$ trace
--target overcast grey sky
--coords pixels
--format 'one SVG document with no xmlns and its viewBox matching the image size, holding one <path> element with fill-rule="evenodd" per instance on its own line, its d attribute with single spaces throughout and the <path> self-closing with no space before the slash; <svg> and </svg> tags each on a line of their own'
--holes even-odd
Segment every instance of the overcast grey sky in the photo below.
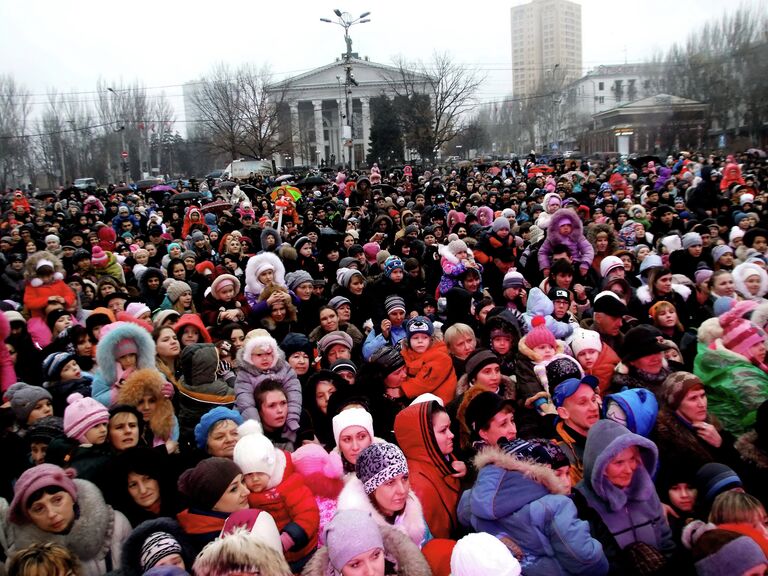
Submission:
<svg viewBox="0 0 768 576">
<path fill-rule="evenodd" d="M 0 74 L 11 74 L 34 94 L 36 109 L 44 105 L 46 92 L 51 86 L 62 92 L 85 92 L 77 97 L 87 102 L 100 77 L 110 83 L 140 81 L 154 94 L 164 92 L 176 109 L 179 120 L 183 113 L 181 84 L 199 77 L 220 60 L 235 66 L 243 62 L 269 63 L 277 76 L 284 77 L 329 63 L 344 50 L 342 28 L 319 22 L 319 17 L 332 17 L 334 7 L 356 14 L 370 10 L 372 22 L 353 27 L 354 50 L 376 62 L 389 63 L 396 54 L 428 60 L 433 50 L 449 51 L 458 62 L 484 71 L 487 77 L 480 94 L 481 101 L 496 100 L 511 92 L 510 6 L 525 2 L 478 2 L 398 0 L 341 0 L 330 3 L 313 0 L 285 0 L 281 2 L 221 0 L 214 2 L 185 0 L 0 0 Z M 738 5 L 732 0 L 579 0 L 582 7 L 584 69 L 606 64 L 641 61 L 685 38 L 688 33 Z M 748 0 L 750 4 L 766 10 L 768 0 Z"/>
</svg>

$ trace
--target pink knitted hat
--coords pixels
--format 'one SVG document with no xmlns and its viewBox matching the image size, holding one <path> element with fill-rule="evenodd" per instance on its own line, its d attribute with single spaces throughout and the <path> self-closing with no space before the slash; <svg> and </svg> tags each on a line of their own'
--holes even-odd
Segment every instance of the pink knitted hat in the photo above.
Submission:
<svg viewBox="0 0 768 576">
<path fill-rule="evenodd" d="M 546 319 L 542 316 L 536 316 L 532 321 L 532 329 L 525 337 L 525 341 L 527 346 L 532 349 L 542 345 L 549 345 L 557 349 L 557 343 L 555 338 L 551 331 L 546 326 Z"/>
<path fill-rule="evenodd" d="M 59 487 L 70 495 L 75 502 L 77 498 L 77 488 L 73 480 L 76 472 L 74 468 L 64 469 L 52 464 L 44 463 L 33 467 L 25 471 L 19 478 L 14 487 L 14 496 L 9 509 L 9 520 L 19 525 L 29 520 L 26 509 L 28 497 L 40 489 L 53 486 Z"/>
<path fill-rule="evenodd" d="M 85 434 L 92 428 L 98 425 L 109 421 L 109 413 L 106 407 L 96 400 L 89 397 L 84 397 L 78 393 L 74 393 L 69 395 L 67 399 L 68 405 L 65 409 L 63 421 L 64 431 L 67 436 L 82 442 L 86 442 Z"/>
<path fill-rule="evenodd" d="M 94 246 L 92 250 L 92 256 L 91 261 L 94 266 L 105 266 L 108 262 L 108 257 L 105 251 L 99 246 Z"/>
<path fill-rule="evenodd" d="M 720 317 L 720 322 L 724 330 L 722 338 L 723 345 L 730 350 L 750 359 L 749 351 L 754 345 L 765 342 L 766 335 L 762 330 L 747 320 L 739 317 L 732 310 Z"/>
<path fill-rule="evenodd" d="M 306 477 L 315 474 L 320 474 L 327 478 L 340 478 L 343 474 L 343 467 L 341 459 L 337 453 L 328 453 L 321 445 L 312 443 L 304 445 L 291 454 L 292 460 L 296 469 L 302 476 Z"/>
</svg>

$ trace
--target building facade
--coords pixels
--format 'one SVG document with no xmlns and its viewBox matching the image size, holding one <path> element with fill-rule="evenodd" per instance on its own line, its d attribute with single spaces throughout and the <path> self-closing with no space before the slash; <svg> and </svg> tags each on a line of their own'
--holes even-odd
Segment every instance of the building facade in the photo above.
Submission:
<svg viewBox="0 0 768 576">
<path fill-rule="evenodd" d="M 532 0 L 528 3 L 512 7 L 511 14 L 513 97 L 523 97 L 533 94 L 540 88 L 546 89 L 546 85 L 561 86 L 568 85 L 582 75 L 582 42 L 581 5 L 567 0 Z"/>
</svg>

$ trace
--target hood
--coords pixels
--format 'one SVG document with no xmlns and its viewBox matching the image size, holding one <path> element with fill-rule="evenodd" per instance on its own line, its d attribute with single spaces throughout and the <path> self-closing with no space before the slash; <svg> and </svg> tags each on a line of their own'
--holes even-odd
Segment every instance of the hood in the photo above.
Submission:
<svg viewBox="0 0 768 576">
<path fill-rule="evenodd" d="M 152 267 L 148 267 L 141 276 L 139 280 L 139 286 L 141 291 L 145 292 L 149 291 L 147 284 L 149 279 L 154 277 L 160 279 L 161 287 L 163 282 L 166 278 L 162 271 L 157 268 Z M 162 288 L 158 289 L 162 291 Z"/>
<path fill-rule="evenodd" d="M 117 399 L 117 404 L 126 404 L 138 407 L 145 395 L 151 395 L 155 398 L 156 406 L 149 422 L 151 430 L 156 437 L 165 440 L 170 438 L 174 424 L 174 411 L 172 403 L 163 393 L 163 389 L 168 385 L 165 379 L 158 370 L 153 367 L 139 370 L 130 375 L 119 389 Z"/>
<path fill-rule="evenodd" d="M 597 496 L 608 504 L 611 510 L 615 511 L 625 506 L 629 496 L 636 500 L 648 499 L 654 489 L 649 477 L 655 472 L 658 459 L 657 447 L 652 441 L 631 432 L 623 426 L 610 420 L 600 420 L 589 430 L 583 458 L 584 468 L 584 476 L 582 482 L 590 486 Z M 606 467 L 619 453 L 632 446 L 639 446 L 643 467 L 636 470 L 631 485 L 625 490 L 621 490 L 610 483 L 605 476 Z"/>
<path fill-rule="evenodd" d="M 216 378 L 216 371 L 219 361 L 218 354 L 214 345 L 206 343 L 191 344 L 183 349 L 181 356 L 181 364 L 184 381 L 190 386 L 201 386 L 213 382 Z"/>
<path fill-rule="evenodd" d="M 193 326 L 199 330 L 204 343 L 211 343 L 212 339 L 208 331 L 205 327 L 200 317 L 196 314 L 183 314 L 174 326 L 174 330 L 179 338 L 180 341 L 180 336 L 185 326 Z"/>
<path fill-rule="evenodd" d="M 260 235 L 262 250 L 266 250 L 266 239 L 271 235 L 275 240 L 275 244 L 270 251 L 275 251 L 279 248 L 282 243 L 282 240 L 278 232 L 273 228 L 268 227 L 263 229 Z"/>
<path fill-rule="evenodd" d="M 548 229 L 548 235 L 552 245 L 560 243 L 563 238 L 559 232 L 559 226 L 565 223 L 569 223 L 573 225 L 573 230 L 568 238 L 575 238 L 583 235 L 583 224 L 575 211 L 567 208 L 560 208 L 552 215 Z"/>
<path fill-rule="evenodd" d="M 421 402 L 410 406 L 399 412 L 395 419 L 394 426 L 394 431 L 397 441 L 407 460 L 420 462 L 434 465 L 444 477 L 455 473 L 439 449 L 433 430 L 432 420 L 437 402 Z"/>
<path fill-rule="evenodd" d="M 530 291 L 528 296 L 526 308 L 526 313 L 532 317 L 535 316 L 548 316 L 552 314 L 554 310 L 554 307 L 552 302 L 540 288 L 534 286 Z"/>
<path fill-rule="evenodd" d="M 260 271 L 268 264 L 272 266 L 274 270 L 274 283 L 285 287 L 284 275 L 285 277 L 285 269 L 283 263 L 277 255 L 270 252 L 263 252 L 253 256 L 248 261 L 245 272 L 246 283 L 246 291 L 258 296 L 265 287 L 257 278 Z"/>
<path fill-rule="evenodd" d="M 120 341 L 124 339 L 130 339 L 134 341 L 138 349 L 137 369 L 154 368 L 155 364 L 155 344 L 147 330 L 136 324 L 124 322 L 117 322 L 98 342 L 96 357 L 99 370 L 110 386 L 116 381 L 117 377 L 115 349 Z"/>
<path fill-rule="evenodd" d="M 186 566 L 190 566 L 194 560 L 194 551 L 190 548 L 186 535 L 176 521 L 169 518 L 162 517 L 143 522 L 135 527 L 123 545 L 122 554 L 122 570 L 125 576 L 141 576 L 144 572 L 141 567 L 140 562 L 142 548 L 147 539 L 152 535 L 159 532 L 164 532 L 171 535 L 181 546 L 182 550 L 181 554 Z"/>
<path fill-rule="evenodd" d="M 744 297 L 751 300 L 760 300 L 762 303 L 762 299 L 768 292 L 768 273 L 757 265 L 750 263 L 741 263 L 734 268 L 732 272 L 733 279 L 736 290 Z M 749 292 L 745 283 L 746 279 L 753 275 L 757 275 L 760 280 L 760 288 L 757 296 L 752 296 Z"/>
<path fill-rule="evenodd" d="M 611 402 L 615 402 L 623 411 L 627 419 L 626 427 L 632 432 L 648 438 L 655 425 L 659 409 L 658 402 L 654 394 L 645 388 L 634 388 L 610 395 L 605 398 L 603 405 L 603 418 Z"/>
</svg>

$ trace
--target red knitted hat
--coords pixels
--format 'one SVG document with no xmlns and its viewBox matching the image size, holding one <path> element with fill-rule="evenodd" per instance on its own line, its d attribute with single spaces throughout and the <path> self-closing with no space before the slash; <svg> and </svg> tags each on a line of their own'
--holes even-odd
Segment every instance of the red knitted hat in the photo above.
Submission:
<svg viewBox="0 0 768 576">
<path fill-rule="evenodd" d="M 526 345 L 532 349 L 542 345 L 549 345 L 556 349 L 557 345 L 556 339 L 546 326 L 546 319 L 542 316 L 535 316 L 532 321 L 532 329 L 525 337 Z"/>
</svg>

